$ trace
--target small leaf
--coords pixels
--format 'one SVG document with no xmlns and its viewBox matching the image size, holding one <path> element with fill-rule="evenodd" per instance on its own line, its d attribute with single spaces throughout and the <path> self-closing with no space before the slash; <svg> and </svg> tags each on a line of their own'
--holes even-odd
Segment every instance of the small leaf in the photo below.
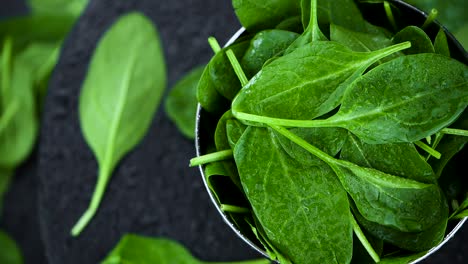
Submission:
<svg viewBox="0 0 468 264">
<path fill-rule="evenodd" d="M 448 42 L 447 37 L 444 30 L 441 28 L 438 33 L 435 39 L 434 44 L 434 48 L 436 53 L 450 57 L 450 50 Z"/>
<path fill-rule="evenodd" d="M 165 110 L 170 119 L 175 123 L 183 135 L 190 139 L 195 139 L 195 128 L 197 105 L 198 103 L 196 97 L 198 83 L 205 67 L 198 67 L 193 69 L 174 85 L 167 98 L 165 104 Z"/>
<path fill-rule="evenodd" d="M 24 263 L 22 255 L 20 250 L 14 241 L 4 232 L 0 230 L 0 263 L 9 264 L 20 264 Z"/>
<path fill-rule="evenodd" d="M 410 41 L 412 45 L 409 49 L 403 51 L 403 53 L 407 54 L 430 53 L 435 53 L 434 47 L 431 40 L 423 30 L 418 27 L 414 26 L 408 26 L 403 29 L 394 36 L 392 40 L 394 44 L 401 43 L 406 41 Z"/>
<path fill-rule="evenodd" d="M 80 123 L 86 141 L 93 151 L 99 164 L 99 171 L 98 182 L 90 206 L 72 231 L 72 235 L 78 235 L 89 222 L 97 210 L 113 171 L 119 161 L 141 141 L 148 129 L 159 104 L 166 85 L 166 70 L 163 53 L 158 35 L 151 21 L 140 13 L 131 13 L 122 17 L 107 31 L 99 42 L 90 64 L 87 76 L 82 88 L 79 104 Z"/>
</svg>

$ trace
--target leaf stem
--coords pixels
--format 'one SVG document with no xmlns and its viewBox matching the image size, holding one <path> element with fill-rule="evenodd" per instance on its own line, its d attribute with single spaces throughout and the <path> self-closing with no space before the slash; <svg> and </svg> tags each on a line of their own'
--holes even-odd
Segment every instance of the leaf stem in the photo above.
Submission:
<svg viewBox="0 0 468 264">
<path fill-rule="evenodd" d="M 231 49 L 230 49 L 226 51 L 226 54 L 233 68 L 233 69 L 241 83 L 242 87 L 246 85 L 248 83 L 248 79 L 245 74 L 241 66 L 234 53 Z"/>
<path fill-rule="evenodd" d="M 428 16 L 421 28 L 424 30 L 432 23 L 435 21 L 438 15 L 438 10 L 434 8 L 433 8 L 428 15 Z"/>
<path fill-rule="evenodd" d="M 468 130 L 458 129 L 449 128 L 445 128 L 441 130 L 441 133 L 451 135 L 461 136 L 468 137 Z"/>
<path fill-rule="evenodd" d="M 384 1 L 384 8 L 388 19 L 391 25 L 396 32 L 398 29 L 397 25 L 395 21 L 392 9 L 390 3 L 388 1 Z"/>
<path fill-rule="evenodd" d="M 371 257 L 375 262 L 376 263 L 380 262 L 380 258 L 379 256 L 373 248 L 358 224 L 353 215 L 350 213 L 351 222 L 353 227 L 354 232 L 364 247 Z"/>
<path fill-rule="evenodd" d="M 311 0 L 310 13 L 310 17 L 309 26 L 311 27 L 312 37 L 312 41 L 315 41 L 326 40 L 326 38 L 320 30 L 318 23 L 317 14 L 317 0 Z"/>
<path fill-rule="evenodd" d="M 233 151 L 231 150 L 222 150 L 224 151 L 220 151 L 201 156 L 194 158 L 190 160 L 190 167 L 192 167 L 214 162 L 219 161 L 225 160 L 233 158 Z"/>
<path fill-rule="evenodd" d="M 233 205 L 224 204 L 221 204 L 221 210 L 225 212 L 234 213 L 242 214 L 244 213 L 248 213 L 251 211 L 247 208 Z"/>
<path fill-rule="evenodd" d="M 237 119 L 247 121 L 263 124 L 279 126 L 290 127 L 303 127 L 307 128 L 316 127 L 335 127 L 335 124 L 333 122 L 326 120 L 301 120 L 285 119 L 262 116 L 244 113 L 240 112 L 232 111 L 233 114 Z"/>
<path fill-rule="evenodd" d="M 88 208 L 75 225 L 72 229 L 71 234 L 75 237 L 79 235 L 86 227 L 95 215 L 99 207 L 101 201 L 105 192 L 106 187 L 108 183 L 112 172 L 107 169 L 110 166 L 102 166 L 103 169 L 100 168 L 96 186 L 92 196 L 91 202 Z"/>
<path fill-rule="evenodd" d="M 210 36 L 208 39 L 208 42 L 210 46 L 215 54 L 221 51 L 221 48 L 218 42 L 215 37 Z"/>
<path fill-rule="evenodd" d="M 430 154 L 432 156 L 436 158 L 436 159 L 440 159 L 441 157 L 441 153 L 432 148 L 426 144 L 420 141 L 417 141 L 413 143 L 423 150 Z"/>
</svg>

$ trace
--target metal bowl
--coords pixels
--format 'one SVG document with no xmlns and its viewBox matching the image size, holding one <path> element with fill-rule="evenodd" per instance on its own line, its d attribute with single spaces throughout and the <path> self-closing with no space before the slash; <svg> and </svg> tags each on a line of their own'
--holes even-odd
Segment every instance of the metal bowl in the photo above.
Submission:
<svg viewBox="0 0 468 264">
<path fill-rule="evenodd" d="M 200 104 L 198 104 L 196 119 L 196 132 L 195 144 L 197 157 L 205 154 L 206 144 L 211 137 L 210 133 L 214 134 L 214 126 L 217 122 L 213 124 L 209 114 L 203 110 Z M 238 237 L 262 255 L 269 259 L 268 254 L 263 250 L 261 245 L 253 242 L 257 240 L 253 237 L 249 237 L 240 230 L 229 216 L 221 208 L 209 186 L 204 173 L 204 166 L 199 166 L 200 173 L 205 186 L 212 202 L 224 221 L 234 232 Z M 445 31 L 453 55 L 451 56 L 468 65 L 468 54 L 463 47 L 447 29 L 436 21 L 427 29 L 430 32 L 436 33 L 441 26 Z M 410 18 L 412 24 L 421 25 L 427 17 L 426 13 L 400 0 L 389 0 L 392 4 L 399 8 L 402 12 L 401 16 Z M 433 254 L 446 244 L 458 232 L 468 219 L 468 217 L 459 221 L 447 234 L 442 242 L 438 245 L 430 250 L 423 256 L 410 263 L 412 264 L 419 263 Z M 228 40 L 224 47 L 231 45 L 233 43 L 246 32 L 245 28 L 241 28 Z M 206 129 L 210 126 L 213 130 Z M 211 123 L 211 125 L 205 126 Z"/>
</svg>

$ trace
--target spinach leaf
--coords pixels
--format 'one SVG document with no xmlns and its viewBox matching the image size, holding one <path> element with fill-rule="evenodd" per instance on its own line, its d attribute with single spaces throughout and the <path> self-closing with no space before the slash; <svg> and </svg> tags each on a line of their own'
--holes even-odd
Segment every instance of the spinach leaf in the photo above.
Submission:
<svg viewBox="0 0 468 264">
<path fill-rule="evenodd" d="M 421 28 L 414 26 L 407 26 L 396 34 L 393 38 L 392 42 L 396 44 L 401 43 L 406 41 L 410 41 L 412 45 L 411 48 L 404 50 L 403 53 L 407 54 L 430 53 L 434 53 L 435 51 L 431 39 L 427 35 Z"/>
<path fill-rule="evenodd" d="M 284 20 L 277 25 L 276 24 L 275 29 L 293 32 L 300 34 L 303 32 L 301 17 L 299 16 L 293 16 L 295 17 L 291 17 Z"/>
<path fill-rule="evenodd" d="M 114 169 L 123 156 L 133 149 L 143 138 L 150 125 L 166 85 L 166 72 L 163 53 L 157 31 L 150 20 L 140 13 L 130 13 L 121 17 L 104 35 L 99 42 L 90 64 L 87 76 L 80 95 L 79 108 L 80 123 L 84 137 L 96 156 L 99 166 L 98 182 L 90 205 L 88 209 L 72 230 L 74 236 L 78 235 L 90 221 L 96 212 L 104 194 L 106 186 L 109 181 Z"/>
<path fill-rule="evenodd" d="M 262 31 L 256 34 L 252 39 L 249 46 L 242 59 L 241 64 L 246 75 L 250 78 L 260 71 L 267 60 L 276 56 L 280 54 L 299 36 L 297 33 L 281 30 L 268 30 Z"/>
<path fill-rule="evenodd" d="M 441 219 L 445 212 L 441 202 L 444 198 L 438 186 L 434 184 L 427 184 L 385 173 L 374 169 L 361 167 L 351 162 L 336 159 L 327 154 L 286 129 L 278 126 L 272 126 L 276 131 L 308 151 L 312 154 L 328 164 L 336 174 L 344 188 L 352 198 L 361 214 L 368 220 L 387 226 L 392 227 L 404 232 L 418 232 L 426 229 L 432 226 Z"/>
<path fill-rule="evenodd" d="M 1 88 L 1 104 L 3 112 L 0 118 L 0 167 L 14 169 L 26 159 L 32 151 L 38 131 L 38 119 L 36 113 L 36 107 L 33 94 L 33 84 L 31 74 L 29 68 L 19 61 L 13 62 L 11 58 L 12 54 L 12 40 L 8 38 L 5 42 L 2 58 L 2 62 L 1 75 L 2 79 Z"/>
<path fill-rule="evenodd" d="M 27 0 L 30 7 L 34 13 L 47 14 L 68 14 L 74 16 L 79 16 L 88 2 L 88 0 L 69 0 L 65 1 L 61 0 Z"/>
<path fill-rule="evenodd" d="M 305 120 L 308 116 L 298 117 L 304 120 L 281 119 L 234 112 L 235 116 L 240 119 L 255 122 L 293 127 L 342 127 L 349 130 L 364 142 L 371 144 L 377 144 L 407 142 L 414 142 L 432 135 L 455 121 L 468 105 L 468 68 L 457 61 L 438 54 L 417 54 L 398 58 L 376 67 L 352 83 L 345 94 L 339 111 L 333 116 L 325 120 Z"/>
<path fill-rule="evenodd" d="M 431 167 L 420 155 L 413 143 L 405 143 L 383 144 L 378 145 L 361 142 L 358 138 L 351 134 L 349 136 L 341 151 L 340 158 L 351 162 L 363 167 L 372 168 L 383 172 L 401 177 L 410 179 L 425 183 L 436 183 L 436 176 Z"/>
<path fill-rule="evenodd" d="M 448 42 L 447 37 L 444 30 L 441 28 L 436 36 L 434 43 L 434 49 L 436 53 L 450 57 L 450 50 Z"/>
<path fill-rule="evenodd" d="M 243 56 L 249 45 L 250 41 L 248 39 L 241 42 L 232 45 L 216 53 L 209 63 L 210 65 L 210 75 L 212 79 L 214 85 L 217 91 L 223 96 L 230 101 L 234 98 L 242 86 L 233 69 L 226 54 L 226 50 L 232 50 L 236 57 L 239 58 Z"/>
<path fill-rule="evenodd" d="M 354 51 L 362 52 L 366 52 L 375 51 L 392 45 L 391 40 L 383 29 L 377 33 L 366 33 L 362 32 L 352 31 L 344 27 L 332 24 L 330 27 L 330 32 L 331 40 L 339 42 Z"/>
<path fill-rule="evenodd" d="M 226 110 L 227 106 L 229 105 L 229 101 L 219 94 L 219 92 L 217 91 L 210 74 L 210 63 L 205 68 L 200 78 L 197 88 L 197 100 L 203 108 L 208 112 L 217 114 L 221 113 Z"/>
<path fill-rule="evenodd" d="M 108 256 L 100 263 L 105 264 L 144 264 L 148 263 L 169 264 L 173 263 L 196 264 L 207 264 L 210 262 L 203 262 L 193 257 L 189 251 L 176 241 L 162 238 L 152 238 L 128 234 L 124 236 L 118 244 Z M 267 264 L 270 262 L 266 260 L 250 260 L 252 261 L 229 262 L 225 262 L 225 264 Z M 222 264 L 220 261 L 218 264 Z"/>
<path fill-rule="evenodd" d="M 441 201 L 445 213 L 441 219 L 432 226 L 425 230 L 418 232 L 405 232 L 389 227 L 384 226 L 368 220 L 361 215 L 355 206 L 352 206 L 354 215 L 359 223 L 369 232 L 373 235 L 391 244 L 403 249 L 415 252 L 418 252 L 428 250 L 437 245 L 443 240 L 447 226 L 448 214 L 448 208 L 445 200 Z"/>
<path fill-rule="evenodd" d="M 167 98 L 165 104 L 165 110 L 168 116 L 176 125 L 182 133 L 185 136 L 190 139 L 195 139 L 195 126 L 197 106 L 197 101 L 196 96 L 198 83 L 204 69 L 205 68 L 200 66 L 193 69 L 174 85 Z"/>
<path fill-rule="evenodd" d="M 20 250 L 14 241 L 4 232 L 0 230 L 0 249 L 1 247 L 0 256 L 0 263 L 11 264 L 20 264 L 24 263 L 22 255 Z"/>
<path fill-rule="evenodd" d="M 290 53 L 275 60 L 264 67 L 239 93 L 232 104 L 233 114 L 238 118 L 237 112 L 240 112 L 270 117 L 311 120 L 332 110 L 341 103 L 342 96 L 350 84 L 356 79 L 371 65 L 377 61 L 395 52 L 408 47 L 408 44 L 401 44 L 377 51 L 366 53 L 353 52 L 341 44 L 334 42 L 315 41 L 310 44 L 299 48 Z"/>
<path fill-rule="evenodd" d="M 242 26 L 252 33 L 265 29 L 269 29 L 273 28 L 283 20 L 300 14 L 300 0 L 267 0 L 263 1 L 251 0 L 232 0 L 232 4 L 235 12 Z"/>
<path fill-rule="evenodd" d="M 265 232 L 268 239 L 277 249 L 294 263 L 346 263 L 351 260 L 352 250 L 352 228 L 347 195 L 332 171 L 326 164 L 316 165 L 310 165 L 305 162 L 291 158 L 283 149 L 277 135 L 271 129 L 265 128 L 248 127 L 235 147 L 234 154 L 245 193 L 252 206 L 254 212 Z"/>
<path fill-rule="evenodd" d="M 239 121 L 235 119 L 228 119 L 226 123 L 226 130 L 228 142 L 232 150 L 235 146 L 247 127 Z"/>
</svg>

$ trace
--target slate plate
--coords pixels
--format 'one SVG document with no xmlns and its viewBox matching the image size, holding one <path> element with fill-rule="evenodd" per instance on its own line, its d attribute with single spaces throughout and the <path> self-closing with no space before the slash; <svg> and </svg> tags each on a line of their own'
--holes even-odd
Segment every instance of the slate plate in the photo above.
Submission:
<svg viewBox="0 0 468 264">
<path fill-rule="evenodd" d="M 124 234 L 129 232 L 153 236 L 169 237 L 182 242 L 199 258 L 213 261 L 249 259 L 259 256 L 238 238 L 223 222 L 210 202 L 197 169 L 188 167 L 189 159 L 195 155 L 194 142 L 184 139 L 166 116 L 161 105 L 147 136 L 142 143 L 122 161 L 114 173 L 99 211 L 87 229 L 77 238 L 72 238 L 69 234 L 72 227 L 87 207 L 96 182 L 97 164 L 81 133 L 78 118 L 78 97 L 90 58 L 99 38 L 119 15 L 134 10 L 142 11 L 156 23 L 164 45 L 168 69 L 169 87 L 186 72 L 194 66 L 207 62 L 212 54 L 206 39 L 211 35 L 217 37 L 222 44 L 240 27 L 234 15 L 230 2 L 217 0 L 137 1 L 96 0 L 91 2 L 66 42 L 60 61 L 51 80 L 45 108 L 39 154 L 40 158 L 38 171 L 40 180 L 39 193 L 39 206 L 41 230 L 48 258 L 51 264 L 95 263 L 102 260 Z"/>
</svg>

